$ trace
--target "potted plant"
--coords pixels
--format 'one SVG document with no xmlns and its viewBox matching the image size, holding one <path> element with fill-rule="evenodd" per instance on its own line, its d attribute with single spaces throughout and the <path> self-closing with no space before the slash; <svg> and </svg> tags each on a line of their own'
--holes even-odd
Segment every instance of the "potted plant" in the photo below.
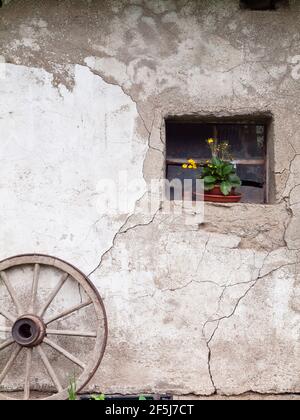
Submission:
<svg viewBox="0 0 300 420">
<path fill-rule="evenodd" d="M 204 201 L 228 203 L 240 202 L 242 195 L 236 192 L 236 188 L 241 187 L 241 181 L 236 172 L 235 166 L 232 162 L 232 158 L 229 151 L 229 144 L 225 142 L 218 144 L 217 140 L 210 138 L 207 141 L 212 153 L 212 158 L 203 164 L 202 163 L 203 169 L 201 176 L 204 182 Z M 193 159 L 189 159 L 188 163 L 181 166 L 185 169 L 191 167 L 196 170 L 197 165 Z"/>
</svg>

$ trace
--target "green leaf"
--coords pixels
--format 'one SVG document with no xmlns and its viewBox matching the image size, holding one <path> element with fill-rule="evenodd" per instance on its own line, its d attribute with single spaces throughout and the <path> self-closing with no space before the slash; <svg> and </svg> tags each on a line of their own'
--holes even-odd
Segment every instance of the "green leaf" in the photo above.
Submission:
<svg viewBox="0 0 300 420">
<path fill-rule="evenodd" d="M 148 399 L 144 396 L 142 394 L 139 398 L 140 401 L 145 401 Z"/>
<path fill-rule="evenodd" d="M 214 156 L 211 161 L 213 163 L 211 164 L 215 166 L 219 166 L 221 165 L 221 161 L 218 157 Z"/>
<path fill-rule="evenodd" d="M 73 401 L 77 400 L 77 395 L 76 382 L 75 378 L 71 378 L 69 382 L 68 393 L 68 400 Z"/>
<path fill-rule="evenodd" d="M 204 184 L 204 189 L 205 191 L 209 191 L 213 189 L 215 187 L 215 183 L 211 184 Z"/>
<path fill-rule="evenodd" d="M 204 183 L 207 184 L 214 184 L 216 182 L 216 178 L 210 175 L 206 176 L 202 179 L 204 179 Z"/>
<path fill-rule="evenodd" d="M 104 401 L 105 399 L 105 395 L 103 394 L 99 394 L 101 395 L 93 395 L 91 398 L 96 401 Z"/>
<path fill-rule="evenodd" d="M 228 175 L 233 173 L 234 172 L 234 168 L 232 164 L 225 164 L 223 168 L 223 174 L 224 176 L 228 176 Z"/>
<path fill-rule="evenodd" d="M 218 177 L 219 178 L 221 178 L 222 180 L 223 176 L 223 170 L 222 166 L 220 166 L 216 169 L 216 173 Z"/>
<path fill-rule="evenodd" d="M 241 186 L 241 179 L 235 174 L 231 174 L 228 179 L 230 183 L 231 183 L 233 187 L 237 187 Z"/>
<path fill-rule="evenodd" d="M 220 186 L 221 192 L 226 196 L 228 196 L 230 193 L 232 189 L 232 184 L 228 181 L 223 181 Z"/>
</svg>

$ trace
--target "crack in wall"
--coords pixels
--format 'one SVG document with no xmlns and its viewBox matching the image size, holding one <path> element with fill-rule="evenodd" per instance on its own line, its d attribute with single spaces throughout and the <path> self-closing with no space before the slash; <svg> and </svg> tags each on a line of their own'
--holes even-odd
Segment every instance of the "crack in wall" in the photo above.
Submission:
<svg viewBox="0 0 300 420">
<path fill-rule="evenodd" d="M 248 295 L 252 291 L 259 281 L 270 276 L 276 272 L 286 267 L 295 267 L 296 263 L 295 262 L 287 264 L 283 264 L 271 270 L 267 274 L 261 275 L 264 268 L 266 262 L 271 253 L 268 253 L 264 259 L 263 263 L 260 269 L 258 276 L 256 280 L 251 281 L 251 285 L 246 291 L 237 301 L 232 311 L 229 315 L 223 316 L 219 318 L 211 320 L 211 319 L 207 320 L 204 325 L 202 329 L 202 334 L 206 342 L 207 347 L 208 351 L 208 369 L 212 384 L 215 390 L 214 394 L 218 394 L 218 389 L 214 380 L 212 370 L 211 364 L 212 356 L 212 352 L 211 343 L 215 337 L 217 332 L 219 329 L 220 325 L 223 320 L 227 320 L 233 317 L 241 303 Z M 215 323 L 217 324 L 211 335 L 207 341 L 205 330 L 206 326 L 211 323 Z M 219 302 L 222 299 L 223 291 L 220 297 Z"/>
<path fill-rule="evenodd" d="M 140 227 L 146 227 L 150 225 L 154 222 L 156 217 L 161 210 L 160 206 L 158 209 L 148 222 L 141 224 L 140 223 L 123 230 L 127 225 L 130 219 L 134 214 L 134 213 L 129 215 L 121 227 L 118 231 L 114 236 L 112 243 L 112 244 L 101 256 L 99 264 L 89 273 L 88 277 L 92 276 L 93 274 L 101 268 L 104 260 L 107 255 L 115 248 L 116 244 L 117 241 L 120 236 L 125 235 L 130 231 L 134 230 Z"/>
</svg>

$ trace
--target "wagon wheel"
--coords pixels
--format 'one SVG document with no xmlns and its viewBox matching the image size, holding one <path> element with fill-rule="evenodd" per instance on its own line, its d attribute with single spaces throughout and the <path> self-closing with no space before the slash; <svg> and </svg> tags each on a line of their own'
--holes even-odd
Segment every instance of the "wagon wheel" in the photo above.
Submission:
<svg viewBox="0 0 300 420">
<path fill-rule="evenodd" d="M 75 366 L 78 373 L 75 378 L 77 391 L 82 390 L 92 378 L 99 366 L 104 355 L 107 339 L 107 319 L 104 305 L 97 291 L 85 275 L 69 264 L 59 259 L 43 255 L 24 255 L 11 258 L 0 262 L 0 282 L 13 303 L 9 311 L 0 306 L 0 315 L 7 326 L 0 328 L 0 333 L 5 334 L 4 341 L 0 341 L 0 357 L 5 355 L 4 366 L 0 374 L 0 388 L 23 353 L 24 362 L 21 380 L 21 398 L 25 400 L 35 399 L 54 400 L 68 398 L 68 390 L 70 371 L 64 373 L 66 381 L 65 385 L 53 366 L 52 361 L 60 357 Z M 64 310 L 53 311 L 53 303 L 68 282 L 74 282 L 86 297 L 79 303 Z M 47 397 L 31 396 L 37 391 L 30 385 L 37 372 L 33 370 L 33 356 L 39 361 L 44 373 L 48 375 L 47 380 L 52 383 L 52 388 Z M 92 309 L 96 325 L 95 329 L 79 331 L 71 329 L 63 329 L 60 325 L 76 316 L 81 320 L 82 312 Z M 87 362 L 82 361 L 76 352 L 76 346 L 72 347 L 72 351 L 68 351 L 56 341 L 60 339 L 65 340 L 88 340 L 91 348 L 91 355 Z M 26 280 L 29 284 L 28 301 L 25 306 L 24 299 L 19 298 L 13 283 L 14 279 L 24 272 L 30 274 Z M 57 280 L 52 290 L 44 296 L 40 296 L 40 281 L 41 273 L 48 273 L 55 269 Z M 0 399 L 21 399 L 9 396 L 1 390 Z M 53 329 L 53 323 L 58 323 L 59 329 Z M 60 367 L 60 375 L 64 368 L 62 363 Z M 52 359 L 46 354 L 51 351 Z"/>
</svg>

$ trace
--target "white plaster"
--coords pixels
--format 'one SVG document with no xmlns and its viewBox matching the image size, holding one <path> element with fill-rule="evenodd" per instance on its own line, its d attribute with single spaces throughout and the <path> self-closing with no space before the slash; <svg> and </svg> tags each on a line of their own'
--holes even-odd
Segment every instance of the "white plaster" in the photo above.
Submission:
<svg viewBox="0 0 300 420">
<path fill-rule="evenodd" d="M 147 147 L 138 136 L 136 129 L 138 115 L 135 104 L 119 87 L 107 84 L 101 78 L 94 75 L 85 67 L 75 66 L 75 85 L 72 93 L 64 89 L 57 90 L 52 84 L 52 75 L 40 69 L 11 65 L 7 65 L 7 78 L 0 82 L 0 123 L 1 141 L 0 190 L 1 223 L 0 232 L 0 258 L 28 252 L 39 252 L 56 255 L 78 266 L 87 273 L 98 265 L 101 254 L 111 245 L 113 236 L 124 221 L 127 214 L 104 215 L 98 212 L 97 201 L 102 198 L 97 192 L 97 184 L 107 178 L 118 181 L 119 171 L 126 170 L 129 181 L 139 179 L 143 182 L 142 166 Z M 142 192 L 130 191 L 127 199 L 132 208 Z"/>
</svg>

